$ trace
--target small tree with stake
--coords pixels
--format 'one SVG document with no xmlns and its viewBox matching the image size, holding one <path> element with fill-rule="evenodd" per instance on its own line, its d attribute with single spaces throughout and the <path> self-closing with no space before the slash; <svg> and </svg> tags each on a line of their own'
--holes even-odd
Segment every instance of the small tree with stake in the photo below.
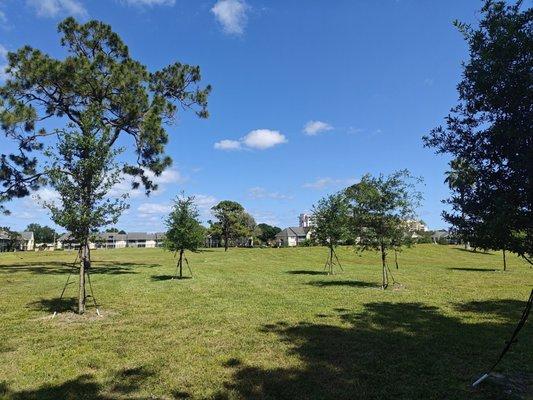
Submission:
<svg viewBox="0 0 533 400">
<path fill-rule="evenodd" d="M 328 274 L 333 274 L 335 263 L 342 271 L 342 267 L 336 254 L 335 249 L 340 242 L 348 237 L 348 229 L 347 225 L 348 219 L 348 209 L 346 199 L 343 193 L 338 193 L 319 200 L 312 210 L 315 222 L 315 226 L 312 232 L 312 239 L 319 244 L 328 247 L 329 251 L 329 255 L 324 267 Z"/>
<path fill-rule="evenodd" d="M 176 278 L 183 279 L 183 261 L 186 262 L 192 277 L 192 273 L 187 259 L 184 255 L 186 250 L 196 252 L 200 246 L 204 245 L 205 235 L 205 229 L 200 223 L 198 219 L 199 215 L 198 209 L 194 202 L 194 197 L 189 197 L 181 196 L 176 199 L 172 210 L 165 222 L 167 229 L 164 244 L 165 248 L 179 256 L 177 264 L 177 273 Z"/>
<path fill-rule="evenodd" d="M 414 185 L 421 180 L 413 177 L 407 170 L 400 170 L 386 177 L 382 175 L 374 177 L 368 174 L 364 175 L 360 182 L 349 187 L 345 191 L 349 209 L 349 228 L 354 239 L 356 248 L 360 251 L 371 249 L 380 251 L 382 263 L 382 289 L 387 288 L 389 283 L 388 278 L 387 255 L 389 250 L 399 248 L 405 243 L 410 242 L 410 238 L 406 233 L 407 220 L 415 219 L 415 211 L 421 200 L 421 194 Z"/>
</svg>

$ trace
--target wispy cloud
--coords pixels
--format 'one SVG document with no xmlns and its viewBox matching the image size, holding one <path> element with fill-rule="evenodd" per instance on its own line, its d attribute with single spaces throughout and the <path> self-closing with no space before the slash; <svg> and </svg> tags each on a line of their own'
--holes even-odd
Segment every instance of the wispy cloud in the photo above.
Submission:
<svg viewBox="0 0 533 400">
<path fill-rule="evenodd" d="M 318 190 L 322 190 L 329 187 L 347 186 L 352 185 L 358 181 L 354 178 L 338 179 L 327 177 L 319 178 L 312 182 L 306 183 L 302 187 L 307 188 Z"/>
<path fill-rule="evenodd" d="M 225 150 L 229 151 L 234 150 L 239 150 L 243 147 L 241 147 L 241 142 L 236 140 L 234 140 L 224 139 L 214 144 L 214 148 L 220 150 Z"/>
<path fill-rule="evenodd" d="M 8 51 L 1 43 L 0 46 L 0 82 L 5 80 L 9 77 L 6 71 L 7 67 L 6 60 L 7 62 L 7 55 Z"/>
<path fill-rule="evenodd" d="M 316 120 L 316 121 L 311 120 L 306 123 L 303 129 L 303 131 L 306 135 L 313 136 L 323 132 L 329 131 L 333 129 L 333 126 L 325 122 Z"/>
<path fill-rule="evenodd" d="M 175 0 L 118 0 L 121 2 L 129 5 L 138 6 L 172 6 L 175 4 Z"/>
<path fill-rule="evenodd" d="M 34 9 L 38 16 L 43 17 L 54 17 L 61 14 L 71 15 L 81 17 L 87 17 L 88 13 L 83 4 L 77 0 L 27 0 L 26 3 Z"/>
<path fill-rule="evenodd" d="M 247 12 L 249 7 L 244 0 L 218 0 L 212 8 L 211 11 L 217 20 L 221 25 L 225 33 L 235 35 L 242 35 L 247 21 Z"/>
<path fill-rule="evenodd" d="M 254 199 L 264 199 L 266 198 L 278 200 L 288 200 L 293 199 L 293 196 L 276 192 L 270 192 L 265 189 L 266 188 L 258 187 L 254 187 L 249 189 L 249 197 L 253 198 Z"/>
<path fill-rule="evenodd" d="M 146 170 L 145 175 L 156 184 L 158 185 L 158 189 L 151 194 L 154 195 L 158 195 L 166 191 L 169 185 L 183 183 L 187 180 L 176 168 L 169 168 L 164 170 L 160 176 L 156 176 L 153 172 Z M 120 197 L 126 194 L 131 198 L 135 198 L 144 196 L 144 190 L 141 185 L 138 189 L 132 189 L 132 183 L 134 179 L 128 175 L 124 175 L 120 181 L 112 187 L 109 193 L 109 197 Z"/>
<path fill-rule="evenodd" d="M 244 147 L 251 149 L 264 150 L 286 142 L 288 141 L 286 137 L 278 131 L 266 129 L 258 129 L 251 131 L 245 136 L 239 140 L 235 140 L 225 139 L 215 143 L 213 148 L 220 150 L 224 150 L 228 151 L 241 149 Z"/>
</svg>

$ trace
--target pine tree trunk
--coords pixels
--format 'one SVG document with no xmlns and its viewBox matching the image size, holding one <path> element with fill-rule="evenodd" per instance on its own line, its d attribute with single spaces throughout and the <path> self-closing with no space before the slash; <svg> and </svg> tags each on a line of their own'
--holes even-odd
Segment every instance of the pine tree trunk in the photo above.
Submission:
<svg viewBox="0 0 533 400">
<path fill-rule="evenodd" d="M 506 250 L 507 249 L 503 248 L 503 270 L 506 271 Z"/>
<path fill-rule="evenodd" d="M 394 250 L 395 259 L 395 263 L 396 269 L 399 269 L 398 261 L 397 256 L 397 252 L 398 251 Z"/>
<path fill-rule="evenodd" d="M 225 253 L 228 249 L 228 235 L 225 235 L 224 238 L 224 245 Z"/>
</svg>

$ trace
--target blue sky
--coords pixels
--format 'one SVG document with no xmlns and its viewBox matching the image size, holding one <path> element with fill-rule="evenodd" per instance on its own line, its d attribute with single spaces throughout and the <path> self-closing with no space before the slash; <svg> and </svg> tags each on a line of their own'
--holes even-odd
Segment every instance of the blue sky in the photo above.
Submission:
<svg viewBox="0 0 533 400">
<path fill-rule="evenodd" d="M 182 190 L 197 197 L 204 219 L 209 218 L 209 207 L 224 198 L 239 201 L 259 221 L 283 226 L 296 225 L 298 214 L 309 210 L 319 198 L 353 183 L 365 173 L 387 173 L 404 168 L 424 178 L 424 202 L 418 214 L 433 229 L 445 227 L 441 214 L 448 190 L 443 181 L 448 159 L 422 147 L 421 137 L 440 123 L 457 100 L 456 87 L 461 75 L 461 62 L 467 58 L 467 46 L 452 24 L 453 19 L 476 23 L 481 1 L 371 0 L 302 1 L 208 0 L 0 0 L 0 67 L 5 61 L 5 52 L 27 44 L 59 57 L 63 56 L 56 31 L 57 23 L 70 14 L 81 20 L 98 19 L 110 24 L 129 46 L 132 56 L 154 70 L 176 61 L 201 65 L 204 83 L 214 86 L 209 104 L 210 118 L 202 121 L 190 113 L 182 113 L 168 130 L 171 138 L 167 153 L 174 159 L 174 166 L 159 179 L 161 190 L 148 198 L 141 193 L 131 193 L 129 210 L 117 226 L 127 230 L 155 231 L 163 229 L 162 219 L 167 212 L 172 198 Z M 33 198 L 11 201 L 12 216 L 0 218 L 0 224 L 22 229 L 30 222 L 50 223 L 45 211 L 41 210 Z M 51 190 L 43 189 L 41 197 L 53 197 Z M 9 146 L 4 137 L 0 137 L 1 150 Z"/>
</svg>

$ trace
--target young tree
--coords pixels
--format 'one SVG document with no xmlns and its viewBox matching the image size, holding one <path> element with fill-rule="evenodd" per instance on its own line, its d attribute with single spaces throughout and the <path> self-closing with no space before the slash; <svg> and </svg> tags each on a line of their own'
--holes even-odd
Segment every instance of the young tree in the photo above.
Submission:
<svg viewBox="0 0 533 400">
<path fill-rule="evenodd" d="M 152 177 L 160 175 L 171 163 L 171 158 L 165 155 L 165 146 L 169 137 L 163 125 L 171 123 L 179 106 L 194 109 L 199 117 L 207 117 L 207 97 L 211 87 L 202 89 L 197 86 L 201 78 L 199 67 L 175 63 L 155 72 L 149 72 L 144 65 L 130 57 L 128 48 L 110 26 L 97 21 L 79 24 L 71 17 L 58 24 L 62 43 L 69 55 L 63 59 L 56 59 L 28 45 L 8 55 L 7 81 L 0 89 L 0 123 L 7 137 L 15 141 L 18 153 L 0 155 L 0 201 L 25 196 L 47 181 L 61 194 L 61 205 L 49 205 L 55 222 L 71 231 L 82 244 L 80 271 L 79 313 L 85 310 L 84 269 L 90 265 L 88 242 L 89 234 L 108 223 L 113 223 L 124 208 L 124 199 L 107 200 L 110 186 L 119 179 L 118 170 L 133 178 L 132 189 L 142 185 L 148 194 L 157 187 Z M 124 149 L 133 149 L 134 162 L 125 161 L 120 165 L 116 165 L 117 155 Z M 50 145 L 44 155 L 50 159 L 43 167 L 35 153 L 43 151 L 45 140 Z M 63 127 L 46 131 L 41 121 L 54 119 Z M 120 141 L 125 147 L 117 147 Z M 123 160 L 132 159 L 124 155 Z"/>
<path fill-rule="evenodd" d="M 319 200 L 317 204 L 313 206 L 312 213 L 314 217 L 315 225 L 311 234 L 314 241 L 323 246 L 327 246 L 329 250 L 329 255 L 324 268 L 330 274 L 334 274 L 334 264 L 336 264 L 343 270 L 336 254 L 335 249 L 339 243 L 348 238 L 348 204 L 346 199 L 344 193 L 337 193 Z"/>
<path fill-rule="evenodd" d="M 388 278 L 387 255 L 389 250 L 397 249 L 411 241 L 407 221 L 416 219 L 416 210 L 421 200 L 421 194 L 416 188 L 416 183 L 420 182 L 420 178 L 415 178 L 406 170 L 401 170 L 386 177 L 382 175 L 374 177 L 368 174 L 364 175 L 360 182 L 349 187 L 345 191 L 349 209 L 349 228 L 354 239 L 356 248 L 360 251 L 371 249 L 380 251 L 382 263 L 382 286 L 384 290 L 388 285 Z"/>
<path fill-rule="evenodd" d="M 26 231 L 30 231 L 34 233 L 34 239 L 36 243 L 54 243 L 57 236 L 57 232 L 53 228 L 46 226 L 42 226 L 36 223 L 32 223 L 26 227 Z"/>
<path fill-rule="evenodd" d="M 488 241 L 493 248 L 511 250 L 532 264 L 533 244 L 533 161 L 533 82 L 531 49 L 533 45 L 533 7 L 523 7 L 522 0 L 510 5 L 503 1 L 486 1 L 481 9 L 482 17 L 476 28 L 457 21 L 454 24 L 464 36 L 469 48 L 470 58 L 463 66 L 463 78 L 458 87 L 459 101 L 446 118 L 445 126 L 436 127 L 424 139 L 426 146 L 435 148 L 437 153 L 447 153 L 469 168 L 454 168 L 460 180 L 469 182 L 473 176 L 473 183 L 464 194 L 461 185 L 450 185 L 453 193 L 449 201 L 453 209 L 443 217 L 461 232 L 467 231 L 471 240 Z M 497 238 L 500 232 L 504 232 L 504 236 Z"/>
<path fill-rule="evenodd" d="M 198 209 L 194 202 L 194 197 L 186 197 L 182 195 L 175 200 L 173 208 L 165 223 L 167 227 L 164 244 L 166 249 L 179 255 L 177 266 L 177 278 L 181 279 L 183 276 L 183 260 L 191 270 L 188 261 L 184 254 L 186 250 L 195 252 L 204 244 L 206 231 L 199 221 L 199 214 Z"/>
<path fill-rule="evenodd" d="M 263 243 L 268 243 L 274 240 L 277 233 L 281 232 L 281 229 L 278 227 L 269 225 L 265 223 L 261 223 L 257 226 L 259 230 L 258 239 Z"/>
<path fill-rule="evenodd" d="M 249 231 L 249 226 L 247 226 L 249 219 L 241 204 L 233 201 L 225 200 L 220 202 L 212 208 L 213 215 L 217 220 L 215 223 L 216 228 L 220 234 L 224 241 L 224 248 L 226 252 L 228 248 L 230 240 L 239 238 Z"/>
</svg>

